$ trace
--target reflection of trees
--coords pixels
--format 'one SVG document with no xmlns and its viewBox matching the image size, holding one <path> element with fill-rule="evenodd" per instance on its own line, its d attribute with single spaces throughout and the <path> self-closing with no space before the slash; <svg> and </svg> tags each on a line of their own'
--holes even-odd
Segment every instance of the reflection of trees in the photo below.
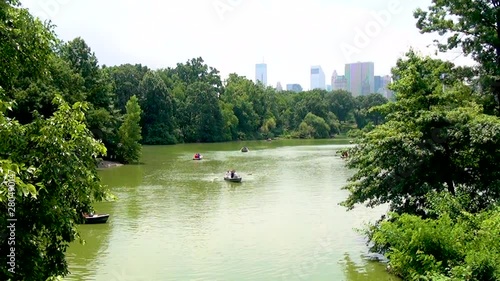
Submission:
<svg viewBox="0 0 500 281">
<path fill-rule="evenodd" d="M 362 258 L 363 262 L 360 264 L 358 264 L 352 260 L 350 256 L 346 253 L 344 256 L 344 260 L 342 263 L 347 281 L 370 281 L 374 280 L 381 281 L 401 281 L 398 277 L 391 275 L 385 270 L 386 266 L 385 264 L 377 261 L 370 261 Z"/>
<path fill-rule="evenodd" d="M 125 217 L 132 220 L 138 220 L 140 213 L 140 197 L 138 189 L 143 182 L 145 165 L 127 165 L 125 166 L 107 169 L 100 171 L 100 175 L 102 180 L 102 183 L 108 186 L 113 194 L 117 196 L 117 201 L 112 203 L 114 207 L 113 214 L 111 214 L 111 219 L 117 215 Z M 98 208 L 97 212 L 101 212 Z M 114 206 L 119 205 L 121 206 Z"/>
<path fill-rule="evenodd" d="M 76 241 L 71 244 L 66 253 L 70 274 L 65 280 L 71 281 L 72 280 L 82 280 L 82 276 L 87 276 L 96 270 L 96 267 L 91 265 L 100 264 L 99 258 L 101 253 L 106 250 L 108 245 L 111 231 L 111 225 L 107 223 L 105 224 L 99 224 L 81 225 L 78 230 L 82 239 L 85 240 L 85 244 L 81 244 L 79 240 Z"/>
</svg>

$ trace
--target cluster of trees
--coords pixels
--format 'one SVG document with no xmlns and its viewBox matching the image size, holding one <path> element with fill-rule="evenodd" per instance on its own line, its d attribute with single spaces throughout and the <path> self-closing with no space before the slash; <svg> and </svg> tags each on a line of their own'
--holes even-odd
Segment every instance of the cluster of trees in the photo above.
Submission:
<svg viewBox="0 0 500 281">
<path fill-rule="evenodd" d="M 134 94 L 138 95 L 140 105 L 143 111 L 141 124 L 142 130 L 142 144 L 168 144 L 198 142 L 213 142 L 270 138 L 277 136 L 297 138 L 327 138 L 353 128 L 362 129 L 369 123 L 380 124 L 384 120 L 380 114 L 369 112 L 370 107 L 387 103 L 387 99 L 378 93 L 355 98 L 348 92 L 340 90 L 336 91 L 315 90 L 298 93 L 286 91 L 279 91 L 235 74 L 230 74 L 227 80 L 222 81 L 217 70 L 206 65 L 202 58 L 194 58 L 173 68 L 151 70 L 144 66 L 128 64 L 110 67 L 103 67 L 103 71 L 111 78 L 113 86 L 114 107 L 123 113 L 126 101 Z M 115 146 L 111 138 L 105 135 L 105 139 L 110 138 L 108 150 Z"/>
<path fill-rule="evenodd" d="M 460 47 L 464 53 L 475 59 L 478 64 L 473 67 L 457 67 L 453 63 L 421 56 L 410 49 L 404 58 L 399 59 L 392 71 L 396 81 L 390 86 L 396 93 L 396 101 L 371 109 L 383 114 L 385 122 L 362 133 L 357 146 L 352 149 L 348 166 L 357 170 L 345 188 L 351 195 L 342 203 L 351 210 L 357 203 L 371 206 L 390 204 L 390 213 L 365 229 L 374 251 L 385 254 L 388 258 L 391 271 L 406 280 L 500 280 L 500 172 L 497 166 L 500 160 L 500 1 L 494 0 L 443 1 L 434 1 L 427 11 L 419 9 L 414 13 L 418 21 L 417 27 L 424 33 L 437 32 L 448 37 L 445 43 L 438 42 L 439 48 L 443 51 Z"/>
</svg>

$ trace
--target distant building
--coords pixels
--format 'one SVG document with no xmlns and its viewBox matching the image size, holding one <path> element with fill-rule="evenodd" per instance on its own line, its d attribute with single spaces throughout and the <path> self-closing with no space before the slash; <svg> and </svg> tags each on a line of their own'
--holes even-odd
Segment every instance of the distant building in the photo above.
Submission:
<svg viewBox="0 0 500 281">
<path fill-rule="evenodd" d="M 347 90 L 347 81 L 345 77 L 346 76 L 340 75 L 339 76 L 335 70 L 332 75 L 331 80 L 332 90 Z"/>
<path fill-rule="evenodd" d="M 276 91 L 282 91 L 283 90 L 282 86 L 280 82 L 277 82 L 276 89 Z"/>
<path fill-rule="evenodd" d="M 383 76 L 375 76 L 374 81 L 375 88 L 375 92 L 381 94 L 385 97 L 390 100 L 394 100 L 394 92 L 388 89 L 388 87 L 392 81 L 391 76 L 387 75 Z"/>
<path fill-rule="evenodd" d="M 326 90 L 328 91 L 332 91 L 332 85 L 326 85 Z"/>
<path fill-rule="evenodd" d="M 255 83 L 259 82 L 259 81 L 265 86 L 267 86 L 267 64 L 263 63 L 259 64 L 256 64 L 255 77 Z"/>
<path fill-rule="evenodd" d="M 324 90 L 326 88 L 325 75 L 321 67 L 322 66 L 312 66 L 310 72 L 310 81 L 311 85 L 310 90 L 317 89 L 322 89 Z"/>
<path fill-rule="evenodd" d="M 300 92 L 304 91 L 303 90 L 302 86 L 299 84 L 287 84 L 286 87 L 287 91 Z"/>
<path fill-rule="evenodd" d="M 347 85 L 347 90 L 352 93 L 354 97 L 362 95 L 367 95 L 375 92 L 374 77 L 374 62 L 358 62 L 358 63 L 345 64 L 345 74 Z"/>
<path fill-rule="evenodd" d="M 374 76 L 374 92 L 379 93 L 379 90 L 382 90 L 383 86 L 382 87 L 383 81 L 383 80 L 382 76 Z"/>
</svg>

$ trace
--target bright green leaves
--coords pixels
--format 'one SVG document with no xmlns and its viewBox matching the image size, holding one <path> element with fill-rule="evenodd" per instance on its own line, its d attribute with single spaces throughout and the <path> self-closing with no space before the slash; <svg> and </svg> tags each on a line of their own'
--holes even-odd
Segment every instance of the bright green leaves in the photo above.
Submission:
<svg viewBox="0 0 500 281">
<path fill-rule="evenodd" d="M 464 212 L 462 206 L 467 202 L 448 197 L 446 194 L 434 194 L 430 201 L 437 200 L 442 202 L 435 206 L 438 216 L 432 219 L 424 219 L 417 216 L 406 214 L 401 215 L 391 214 L 389 218 L 373 228 L 371 239 L 373 243 L 373 249 L 384 251 L 390 260 L 389 264 L 392 272 L 408 280 L 498 280 L 500 276 L 500 242 L 498 238 L 500 234 L 500 209 L 495 209 L 475 214 Z"/>
<path fill-rule="evenodd" d="M 13 200 L 14 202 L 18 200 L 17 198 L 29 197 L 36 198 L 38 193 L 34 185 L 29 183 L 24 183 L 22 179 L 28 177 L 33 177 L 35 173 L 35 169 L 33 167 L 25 168 L 23 164 L 21 165 L 15 164 L 8 160 L 0 160 L 0 178 L 2 179 L 2 183 L 0 187 L 0 203 L 5 203 L 5 202 Z"/>
<path fill-rule="evenodd" d="M 323 118 L 317 116 L 312 113 L 308 113 L 303 120 L 299 126 L 299 130 L 298 131 L 299 137 L 304 138 L 329 138 L 330 127 Z"/>
<path fill-rule="evenodd" d="M 142 111 L 139 105 L 138 99 L 134 94 L 126 104 L 126 113 L 124 117 L 124 120 L 118 131 L 119 143 L 121 144 L 118 148 L 118 155 L 119 159 L 125 163 L 129 163 L 138 161 L 140 157 L 141 149 L 140 140 L 142 140 L 140 123 Z"/>
<path fill-rule="evenodd" d="M 32 79 L 44 75 L 46 71 L 46 63 L 47 59 L 52 53 L 52 48 L 56 42 L 56 38 L 50 27 L 44 25 L 40 20 L 35 18 L 25 9 L 19 7 L 2 5 L 0 15 L 0 55 L 2 62 L 2 66 L 0 69 L 0 86 L 4 88 L 9 95 L 15 84 L 27 78 Z M 8 1 L 8 4 L 15 5 L 17 1 L 14 2 Z"/>
<path fill-rule="evenodd" d="M 0 280 L 44 280 L 52 276 L 68 274 L 64 254 L 69 243 L 77 237 L 76 222 L 82 221 L 81 213 L 91 211 L 93 202 L 105 200 L 109 195 L 101 184 L 97 174 L 95 158 L 107 152 L 103 144 L 95 140 L 85 125 L 86 104 L 77 103 L 70 107 L 61 97 L 57 96 L 53 101 L 58 110 L 49 118 L 36 117 L 32 123 L 22 125 L 11 119 L 6 118 L 0 113 L 1 166 L 0 175 L 4 179 L 0 189 L 0 200 L 7 209 L 0 214 L 1 227 L 5 229 L 8 217 L 17 219 L 16 230 L 16 271 L 14 275 L 4 267 L 0 272 Z"/>
</svg>

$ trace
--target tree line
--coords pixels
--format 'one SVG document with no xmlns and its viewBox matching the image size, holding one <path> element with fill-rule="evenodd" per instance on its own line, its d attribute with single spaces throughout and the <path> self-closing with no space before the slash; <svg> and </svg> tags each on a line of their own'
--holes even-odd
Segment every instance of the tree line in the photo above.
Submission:
<svg viewBox="0 0 500 281">
<path fill-rule="evenodd" d="M 97 57 L 84 40 L 79 37 L 65 43 L 57 38 L 50 26 L 44 26 L 30 15 L 26 14 L 31 19 L 18 28 L 24 34 L 14 39 L 2 50 L 7 57 L 16 54 L 16 46 L 22 46 L 24 56 L 5 63 L 0 82 L 4 92 L 4 101 L 15 101 L 12 110 L 6 113 L 8 117 L 14 118 L 22 124 L 31 123 L 37 114 L 48 118 L 57 109 L 51 102 L 57 93 L 68 103 L 85 102 L 89 107 L 86 113 L 85 123 L 96 139 L 102 140 L 107 149 L 107 157 L 126 163 L 138 160 L 138 154 L 126 146 L 135 143 L 126 138 L 132 137 L 147 145 L 161 145 L 183 143 L 264 139 L 279 136 L 293 138 L 328 138 L 353 128 L 361 129 L 370 123 L 377 125 L 383 121 L 382 115 L 368 111 L 373 106 L 386 103 L 387 99 L 379 94 L 356 97 L 345 91 L 335 91 L 315 90 L 298 93 L 276 90 L 233 73 L 226 80 L 222 80 L 217 69 L 206 64 L 200 56 L 174 66 L 153 70 L 141 64 L 127 64 L 116 66 L 99 65 Z M 128 118 L 126 104 L 134 95 L 141 110 L 139 123 L 141 128 L 139 136 L 119 132 L 122 125 L 128 127 L 135 122 L 123 122 Z M 32 44 L 34 36 L 40 36 L 40 42 Z"/>
</svg>

